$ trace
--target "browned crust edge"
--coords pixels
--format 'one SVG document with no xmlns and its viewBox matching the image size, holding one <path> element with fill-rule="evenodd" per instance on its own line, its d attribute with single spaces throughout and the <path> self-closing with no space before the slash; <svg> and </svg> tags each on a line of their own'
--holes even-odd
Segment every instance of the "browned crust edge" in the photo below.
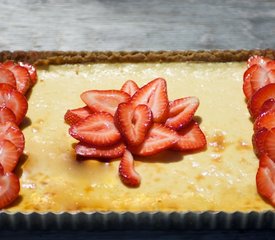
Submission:
<svg viewBox="0 0 275 240">
<path fill-rule="evenodd" d="M 94 52 L 80 51 L 82 52 L 72 51 L 13 51 L 15 52 L 5 51 L 0 52 L 0 63 L 7 60 L 24 61 L 29 62 L 37 66 L 42 65 L 47 65 L 51 64 L 56 65 L 60 64 L 89 63 L 87 62 L 96 63 L 114 63 L 131 62 L 135 63 L 142 62 L 177 62 L 192 61 L 217 62 L 246 61 L 251 55 L 260 55 L 269 57 L 275 60 L 275 49 L 267 49 L 263 50 L 232 50 L 190 51 L 135 51 L 129 52 L 125 51 L 115 52 L 110 51 L 102 52 L 98 51 Z"/>
</svg>

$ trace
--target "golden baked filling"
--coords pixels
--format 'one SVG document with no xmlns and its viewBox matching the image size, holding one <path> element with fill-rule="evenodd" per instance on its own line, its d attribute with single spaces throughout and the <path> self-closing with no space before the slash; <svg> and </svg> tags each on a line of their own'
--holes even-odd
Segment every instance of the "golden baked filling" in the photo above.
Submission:
<svg viewBox="0 0 275 240">
<path fill-rule="evenodd" d="M 164 62 L 162 63 L 104 63 L 51 65 L 37 69 L 38 80 L 29 94 L 27 116 L 21 126 L 25 139 L 24 157 L 21 157 L 15 172 L 20 179 L 20 197 L 4 210 L 8 212 L 30 212 L 119 211 L 238 211 L 262 211 L 274 209 L 257 191 L 255 178 L 259 165 L 259 158 L 255 155 L 251 139 L 254 132 L 245 97 L 251 92 L 242 91 L 244 82 L 243 75 L 247 67 L 246 62 L 209 63 L 203 62 Z M 78 141 L 70 136 L 64 116 L 68 109 L 75 109 L 86 105 L 79 96 L 85 91 L 114 89 L 119 90 L 126 80 L 133 79 L 140 87 L 159 77 L 166 79 L 169 101 L 189 96 L 195 96 L 200 100 L 200 105 L 195 114 L 195 118 L 206 137 L 207 147 L 201 151 L 181 154 L 169 150 L 153 156 L 145 157 L 135 157 L 135 168 L 142 178 L 139 186 L 135 188 L 127 187 L 121 180 L 118 171 L 120 160 L 100 161 L 95 158 L 81 159 L 76 155 L 75 146 Z M 247 89 L 251 87 L 253 74 L 249 73 L 250 79 Z M 263 172 L 268 171 L 266 165 L 262 165 Z"/>
<path fill-rule="evenodd" d="M 264 210 L 273 209 L 258 195 L 255 183 L 255 176 L 258 166 L 258 160 L 254 155 L 251 140 L 253 129 L 246 106 L 242 91 L 242 78 L 246 63 L 159 63 L 82 64 L 51 66 L 46 69 L 38 69 L 38 82 L 33 89 L 29 99 L 29 109 L 27 115 L 31 122 L 23 131 L 26 139 L 25 153 L 27 157 L 21 166 L 21 200 L 9 208 L 8 211 L 52 211 L 56 212 L 65 211 L 92 211 L 96 210 L 133 211 L 147 211 L 151 210 L 174 211 L 200 211 L 209 210 L 238 211 Z M 77 141 L 68 135 L 68 127 L 64 122 L 64 115 L 67 109 L 75 108 L 84 105 L 79 96 L 83 92 L 89 89 L 119 89 L 127 79 L 134 79 L 140 86 L 155 78 L 161 76 L 167 80 L 169 99 L 175 99 L 184 96 L 197 96 L 200 100 L 200 106 L 196 113 L 201 119 L 200 126 L 206 135 L 208 145 L 206 151 L 192 154 L 180 155 L 169 151 L 159 156 L 144 159 L 140 158 L 135 161 L 135 167 L 142 177 L 141 185 L 136 189 L 129 188 L 122 184 L 117 173 L 119 161 L 114 161 L 105 163 L 95 160 L 77 161 L 72 145 Z"/>
</svg>

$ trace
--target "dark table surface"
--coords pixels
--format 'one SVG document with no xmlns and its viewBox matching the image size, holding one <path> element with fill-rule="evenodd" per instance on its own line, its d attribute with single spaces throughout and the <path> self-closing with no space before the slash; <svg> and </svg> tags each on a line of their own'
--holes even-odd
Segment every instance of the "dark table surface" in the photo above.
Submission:
<svg viewBox="0 0 275 240">
<path fill-rule="evenodd" d="M 212 49 L 236 49 L 275 48 L 274 34 L 275 30 L 275 1 L 269 0 L 229 0 L 225 1 L 213 0 L 188 0 L 184 1 L 178 0 L 142 0 L 138 1 L 122 0 L 113 1 L 109 0 L 82 0 L 76 1 L 70 0 L 66 1 L 42 0 L 0 0 L 0 7 L 1 19 L 0 50 L 86 50 L 157 50 Z"/>
<path fill-rule="evenodd" d="M 207 0 L 203 1 L 195 0 L 182 1 L 178 0 L 167 1 L 147 0 L 136 1 L 124 0 L 113 1 L 109 0 L 97 1 L 82 0 L 78 1 L 30 0 L 10 0 L 0 0 L 0 51 L 5 50 L 87 50 L 91 51 L 102 50 L 187 50 L 232 49 L 275 48 L 275 1 L 269 0 L 235 0 L 229 1 Z M 5 231 L 0 232 L 1 239 L 25 239 L 29 238 L 36 239 L 119 239 L 149 239 L 153 238 L 168 239 L 275 239 L 272 231 L 251 231 L 244 231 L 138 231 L 107 231 L 103 232 L 37 231 L 33 232 L 21 231 L 17 232 Z"/>
</svg>

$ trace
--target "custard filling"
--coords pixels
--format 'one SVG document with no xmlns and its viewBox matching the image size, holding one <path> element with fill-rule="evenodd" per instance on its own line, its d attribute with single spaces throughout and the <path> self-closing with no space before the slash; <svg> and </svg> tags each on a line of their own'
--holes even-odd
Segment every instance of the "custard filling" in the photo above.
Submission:
<svg viewBox="0 0 275 240">
<path fill-rule="evenodd" d="M 18 169 L 21 185 L 20 197 L 7 211 L 13 212 L 18 211 L 27 212 L 35 211 L 40 212 L 50 211 L 54 212 L 71 211 L 205 211 L 261 211 L 274 209 L 262 199 L 257 192 L 255 178 L 258 166 L 258 160 L 254 155 L 251 139 L 253 128 L 247 109 L 242 90 L 242 78 L 246 63 L 150 63 L 82 64 L 50 66 L 46 69 L 38 69 L 38 82 L 33 89 L 30 95 L 26 125 L 23 131 L 26 139 L 25 156 Z M 119 178 L 118 169 L 119 161 L 103 162 L 92 160 L 78 161 L 73 147 L 76 142 L 68 133 L 69 126 L 64 122 L 64 114 L 69 109 L 77 108 L 84 105 L 80 98 L 82 92 L 92 89 L 120 89 L 125 80 L 132 79 L 140 86 L 158 77 L 163 77 L 167 80 L 168 95 L 171 100 L 183 97 L 194 96 L 199 97 L 200 105 L 196 114 L 208 143 L 206 150 L 198 153 L 186 154 L 170 151 L 152 157 L 140 158 L 135 158 L 135 166 L 142 178 L 141 186 L 135 189 L 129 188 L 122 184 Z"/>
</svg>

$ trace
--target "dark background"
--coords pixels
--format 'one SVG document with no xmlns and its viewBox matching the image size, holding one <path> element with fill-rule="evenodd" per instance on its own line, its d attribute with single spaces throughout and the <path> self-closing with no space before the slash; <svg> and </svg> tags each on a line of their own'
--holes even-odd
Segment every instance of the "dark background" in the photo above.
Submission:
<svg viewBox="0 0 275 240">
<path fill-rule="evenodd" d="M 5 50 L 84 50 L 88 51 L 105 50 L 200 50 L 219 49 L 236 49 L 275 48 L 275 1 L 261 0 L 228 1 L 208 0 L 203 1 L 195 0 L 182 1 L 178 0 L 166 1 L 148 0 L 134 1 L 126 0 L 66 1 L 42 0 L 38 1 L 0 0 L 0 51 Z M 213 231 L 126 231 L 85 232 L 55 231 L 16 232 L 6 231 L 0 232 L 1 239 L 52 239 L 150 239 L 154 238 L 167 239 L 275 239 L 273 231 L 225 231 L 217 230 Z"/>
</svg>

